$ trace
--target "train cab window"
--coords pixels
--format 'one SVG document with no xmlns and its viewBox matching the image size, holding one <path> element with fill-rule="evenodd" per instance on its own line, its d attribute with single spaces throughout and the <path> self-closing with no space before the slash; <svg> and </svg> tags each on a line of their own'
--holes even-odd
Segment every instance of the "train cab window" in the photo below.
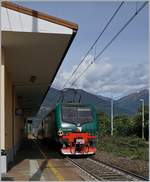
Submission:
<svg viewBox="0 0 150 182">
<path fill-rule="evenodd" d="M 81 122 L 79 123 L 89 122 L 93 121 L 93 116 L 91 108 L 87 107 L 71 107 L 63 106 L 62 111 L 62 118 L 64 122 L 77 123 L 78 123 Z"/>
<path fill-rule="evenodd" d="M 78 117 L 80 121 L 84 121 L 84 120 L 88 121 L 92 121 L 93 119 L 92 112 L 90 108 L 77 108 Z"/>
</svg>

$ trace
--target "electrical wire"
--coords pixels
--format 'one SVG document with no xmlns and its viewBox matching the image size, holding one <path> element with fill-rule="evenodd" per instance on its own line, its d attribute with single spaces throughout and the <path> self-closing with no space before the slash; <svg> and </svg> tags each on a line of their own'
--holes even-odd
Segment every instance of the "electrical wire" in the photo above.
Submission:
<svg viewBox="0 0 150 182">
<path fill-rule="evenodd" d="M 147 1 L 145 2 L 141 5 L 141 6 L 132 16 L 125 24 L 111 40 L 109 43 L 108 41 L 108 43 L 103 49 L 94 59 L 95 60 L 91 62 L 87 67 L 78 77 L 71 85 L 71 86 L 77 82 L 81 77 L 89 68 L 102 54 L 112 43 L 119 35 L 128 25 L 138 14 L 146 5 L 147 3 L 148 5 L 148 1 Z"/>
<path fill-rule="evenodd" d="M 107 23 L 102 31 L 98 37 L 94 42 L 83 58 L 76 68 L 72 73 L 70 77 L 68 79 L 63 86 L 64 89 L 65 87 L 69 81 L 70 81 L 73 76 L 77 71 L 82 63 L 83 63 L 85 59 L 88 55 L 90 52 L 94 47 L 98 41 L 105 31 L 115 17 L 124 3 L 124 1 L 122 1 L 113 14 Z"/>
<path fill-rule="evenodd" d="M 120 34 L 129 24 L 138 14 L 146 5 L 148 2 L 147 0 L 146 2 L 144 2 L 141 6 L 131 17 L 124 25 L 115 35 L 102 50 L 103 51 L 99 51 L 101 52 L 95 57 L 94 61 L 91 62 L 79 76 L 78 74 L 78 77 L 74 80 L 70 86 L 73 86 L 82 76 L 89 68 L 104 52 L 112 43 Z"/>
</svg>

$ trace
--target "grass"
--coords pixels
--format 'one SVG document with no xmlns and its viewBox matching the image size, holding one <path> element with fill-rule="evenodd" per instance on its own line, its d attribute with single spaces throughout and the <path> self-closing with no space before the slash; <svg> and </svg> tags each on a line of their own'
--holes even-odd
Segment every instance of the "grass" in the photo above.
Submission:
<svg viewBox="0 0 150 182">
<path fill-rule="evenodd" d="M 149 153 L 148 148 L 149 150 L 148 142 L 146 142 L 139 138 L 135 137 L 118 137 L 120 136 L 115 137 L 111 137 L 105 136 L 107 137 L 101 137 L 97 146 L 98 150 L 103 151 L 105 151 L 113 154 L 120 157 L 127 157 L 131 159 L 136 159 L 148 161 L 148 157 Z"/>
</svg>

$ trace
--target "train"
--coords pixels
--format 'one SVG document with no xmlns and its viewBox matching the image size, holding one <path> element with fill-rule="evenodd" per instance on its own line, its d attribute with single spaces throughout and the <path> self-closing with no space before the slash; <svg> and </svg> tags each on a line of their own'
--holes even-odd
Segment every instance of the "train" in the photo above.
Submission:
<svg viewBox="0 0 150 182">
<path fill-rule="evenodd" d="M 98 121 L 96 115 L 96 111 L 94 107 L 95 106 L 85 104 L 75 103 L 58 103 L 44 118 L 41 123 L 41 127 L 38 134 L 42 138 L 49 140 L 56 140 L 54 141 L 60 144 L 60 150 L 63 155 L 92 155 L 96 153 L 96 145 L 98 137 L 99 127 Z"/>
</svg>

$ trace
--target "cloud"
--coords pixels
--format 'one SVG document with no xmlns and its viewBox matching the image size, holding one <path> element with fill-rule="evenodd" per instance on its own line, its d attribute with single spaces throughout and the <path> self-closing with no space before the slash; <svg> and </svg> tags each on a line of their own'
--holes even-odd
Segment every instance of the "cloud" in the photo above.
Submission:
<svg viewBox="0 0 150 182">
<path fill-rule="evenodd" d="M 144 88 L 148 88 L 148 64 L 133 64 L 126 66 L 117 66 L 117 67 L 112 65 L 110 58 L 104 58 L 99 62 L 94 62 L 86 72 L 80 77 L 80 74 L 85 70 L 88 65 L 92 63 L 94 59 L 92 55 L 90 55 L 83 64 L 81 64 L 80 68 L 73 78 L 69 80 L 68 84 L 64 87 L 70 87 L 71 83 L 78 78 L 80 78 L 78 80 L 72 87 L 86 90 L 87 91 L 98 95 L 111 96 L 111 92 L 114 96 L 115 97 L 119 97 L 131 92 Z M 53 87 L 57 88 L 58 89 L 62 89 L 64 85 L 64 84 L 71 76 L 72 72 L 76 69 L 77 65 L 74 65 L 72 69 L 73 70 L 67 71 L 63 70 L 58 74 L 54 82 Z"/>
</svg>

